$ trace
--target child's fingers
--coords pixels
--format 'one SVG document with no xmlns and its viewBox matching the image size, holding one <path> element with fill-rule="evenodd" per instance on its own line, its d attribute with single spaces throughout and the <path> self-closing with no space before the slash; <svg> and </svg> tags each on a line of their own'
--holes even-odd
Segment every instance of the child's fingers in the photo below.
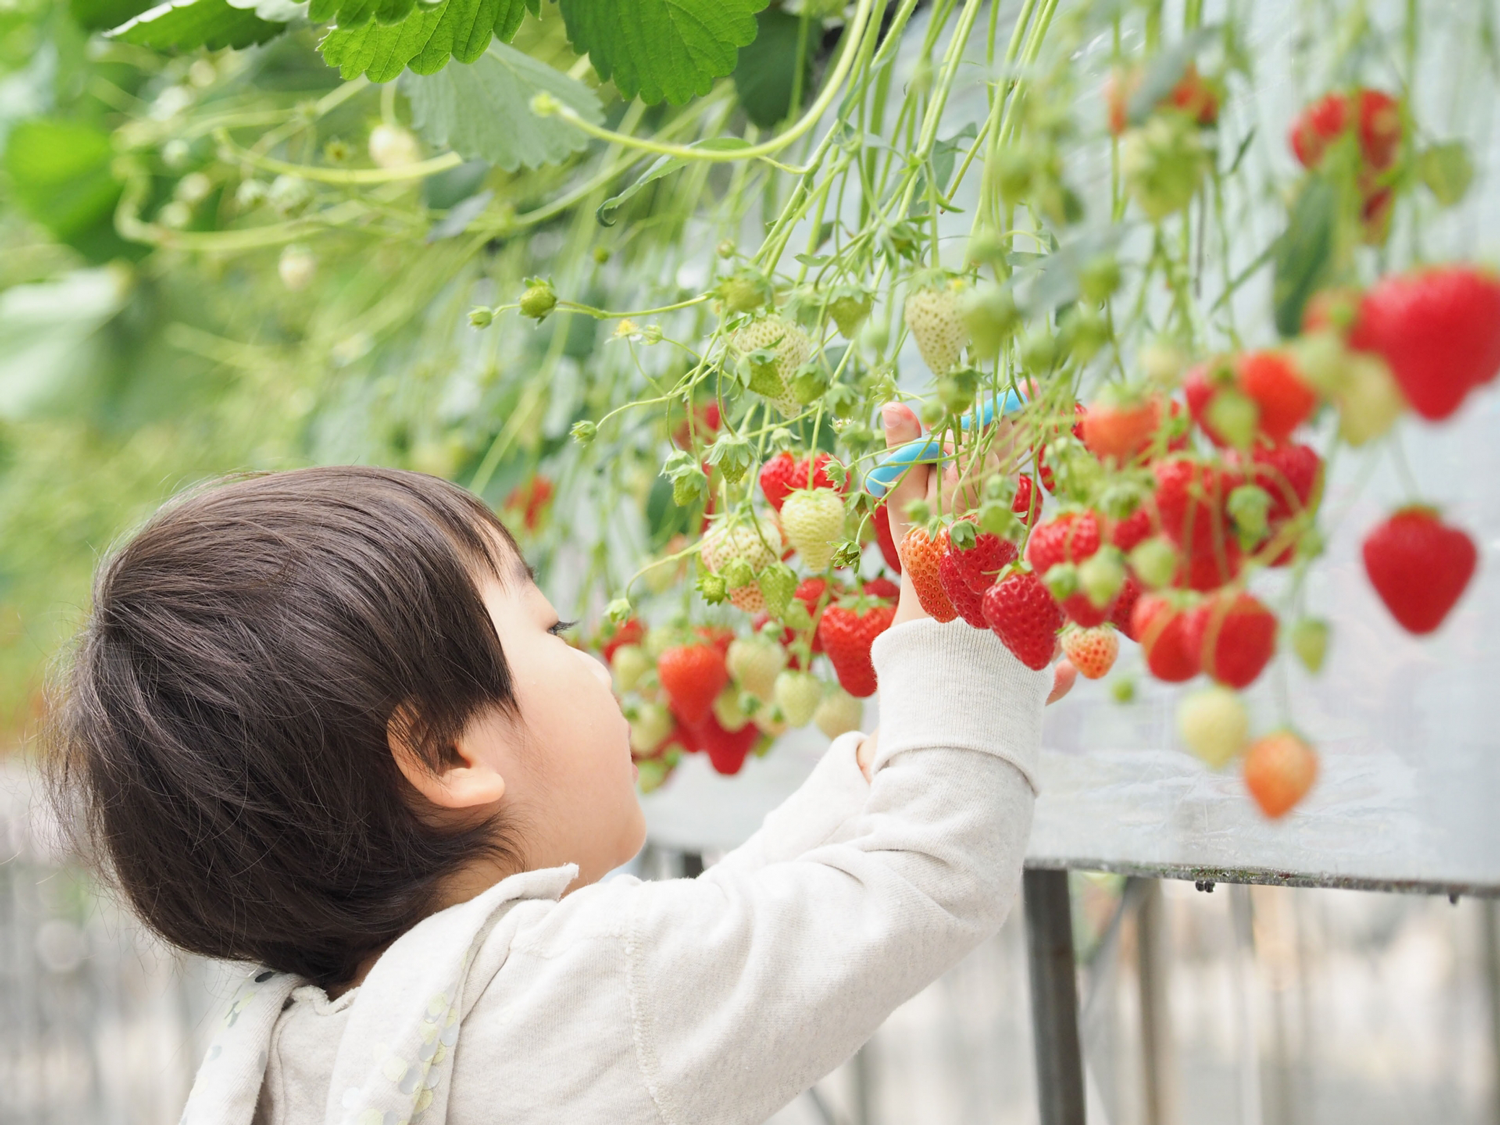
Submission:
<svg viewBox="0 0 1500 1125">
<path fill-rule="evenodd" d="M 1074 686 L 1077 676 L 1077 671 L 1070 661 L 1064 659 L 1054 666 L 1054 680 L 1052 688 L 1046 701 L 1047 705 L 1053 703 L 1064 697 Z"/>
<path fill-rule="evenodd" d="M 930 465 L 917 464 L 904 474 L 888 492 L 886 498 L 893 538 L 899 543 L 904 536 L 909 525 L 905 514 L 907 505 L 914 500 L 927 498 L 932 475 Z M 895 448 L 922 437 L 922 426 L 914 413 L 909 407 L 899 403 L 886 403 L 881 412 L 887 447 Z"/>
</svg>

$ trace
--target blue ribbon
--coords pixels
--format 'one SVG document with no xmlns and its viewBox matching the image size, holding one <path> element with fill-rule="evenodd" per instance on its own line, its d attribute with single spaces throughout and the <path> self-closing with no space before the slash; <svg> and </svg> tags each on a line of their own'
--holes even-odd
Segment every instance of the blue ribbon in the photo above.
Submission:
<svg viewBox="0 0 1500 1125">
<path fill-rule="evenodd" d="M 915 464 L 938 464 L 945 458 L 941 436 L 929 435 L 896 448 L 883 456 L 865 475 L 864 488 L 879 499 Z M 972 413 L 964 415 L 959 421 L 963 429 L 969 429 L 976 425 L 983 427 L 992 424 L 995 414 L 995 402 L 989 401 Z M 1024 407 L 1024 400 L 1013 390 L 1009 390 L 1000 404 L 1001 416 L 1019 412 Z"/>
</svg>

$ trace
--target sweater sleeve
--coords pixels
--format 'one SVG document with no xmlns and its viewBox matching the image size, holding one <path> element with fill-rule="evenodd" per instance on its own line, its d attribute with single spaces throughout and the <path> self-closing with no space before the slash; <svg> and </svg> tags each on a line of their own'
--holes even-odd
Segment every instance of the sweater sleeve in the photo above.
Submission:
<svg viewBox="0 0 1500 1125">
<path fill-rule="evenodd" d="M 728 866 L 714 877 L 639 885 L 623 932 L 632 1032 L 644 1083 L 665 1122 L 678 1125 L 708 1121 L 756 1125 L 850 1055 L 893 1010 L 998 928 L 1016 897 L 1033 802 L 1032 784 L 1048 676 L 1025 668 L 989 633 L 925 620 L 899 625 L 880 637 L 873 652 L 882 692 L 882 729 L 873 779 L 862 809 L 828 842 L 781 861 Z"/>
<path fill-rule="evenodd" d="M 731 872 L 747 872 L 770 863 L 793 859 L 838 835 L 843 826 L 862 811 L 871 789 L 855 758 L 864 735 L 852 731 L 833 740 L 822 758 L 797 790 L 766 816 L 760 829 L 742 845 L 727 854 L 701 877 L 716 881 Z"/>
</svg>

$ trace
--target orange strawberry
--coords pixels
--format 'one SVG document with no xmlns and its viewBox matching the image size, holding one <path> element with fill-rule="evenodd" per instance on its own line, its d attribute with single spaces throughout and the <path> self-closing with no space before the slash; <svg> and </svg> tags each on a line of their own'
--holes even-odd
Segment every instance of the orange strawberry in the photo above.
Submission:
<svg viewBox="0 0 1500 1125">
<path fill-rule="evenodd" d="M 1089 679 L 1100 679 L 1110 671 L 1117 657 L 1119 644 L 1115 630 L 1107 625 L 1084 629 L 1074 627 L 1066 629 L 1062 636 L 1063 650 L 1068 659 L 1082 676 Z"/>
<path fill-rule="evenodd" d="M 924 527 L 913 526 L 904 537 L 899 548 L 904 574 L 911 579 L 921 605 L 927 615 L 940 622 L 953 621 L 959 615 L 942 587 L 939 571 L 941 560 L 948 547 L 948 534 L 946 529 L 940 530 L 936 536 L 930 536 Z"/>
<path fill-rule="evenodd" d="M 1243 769 L 1247 787 L 1265 815 L 1273 819 L 1281 817 L 1299 802 L 1315 781 L 1318 770 L 1317 755 L 1305 741 L 1288 731 L 1282 731 L 1257 740 L 1246 753 Z"/>
</svg>

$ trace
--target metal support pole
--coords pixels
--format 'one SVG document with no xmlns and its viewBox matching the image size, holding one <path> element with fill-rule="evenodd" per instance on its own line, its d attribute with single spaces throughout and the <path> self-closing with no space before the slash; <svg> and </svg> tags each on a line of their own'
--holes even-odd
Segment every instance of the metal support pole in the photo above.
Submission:
<svg viewBox="0 0 1500 1125">
<path fill-rule="evenodd" d="M 1174 1125 L 1177 1119 L 1173 1061 L 1174 1057 L 1167 980 L 1169 957 L 1164 901 L 1160 880 L 1142 880 L 1137 921 L 1143 1073 L 1144 1125 Z"/>
<path fill-rule="evenodd" d="M 1040 1118 L 1041 1125 L 1085 1125 L 1085 1097 L 1078 1023 L 1077 991 L 1067 871 L 1025 870 L 1023 883 Z"/>
<path fill-rule="evenodd" d="M 1500 1124 L 1500 901 L 1487 900 L 1482 902 L 1482 929 L 1483 945 L 1482 956 L 1489 1001 L 1491 1041 L 1492 1120 Z"/>
</svg>

